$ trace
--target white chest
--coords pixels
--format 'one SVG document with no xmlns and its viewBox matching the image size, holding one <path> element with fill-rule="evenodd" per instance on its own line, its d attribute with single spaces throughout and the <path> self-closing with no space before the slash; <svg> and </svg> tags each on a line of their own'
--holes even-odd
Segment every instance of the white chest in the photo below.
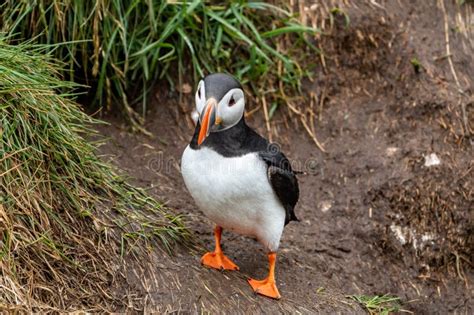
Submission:
<svg viewBox="0 0 474 315">
<path fill-rule="evenodd" d="M 275 195 L 267 177 L 267 168 L 264 162 L 254 153 L 232 158 L 224 157 L 211 149 L 205 148 L 194 150 L 188 146 L 182 155 L 181 170 L 186 186 L 196 203 L 205 214 L 217 224 L 240 233 L 252 235 L 262 238 L 266 228 L 274 234 L 278 234 L 278 241 L 284 224 L 285 211 Z"/>
</svg>

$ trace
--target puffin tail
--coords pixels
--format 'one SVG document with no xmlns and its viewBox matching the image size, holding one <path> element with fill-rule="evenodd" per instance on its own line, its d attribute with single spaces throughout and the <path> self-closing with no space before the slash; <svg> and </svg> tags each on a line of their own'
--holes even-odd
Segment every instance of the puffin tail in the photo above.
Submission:
<svg viewBox="0 0 474 315">
<path fill-rule="evenodd" d="M 294 207 L 287 205 L 285 208 L 286 212 L 285 219 L 285 227 L 289 222 L 294 221 L 300 222 L 300 221 L 296 216 L 295 212 L 294 211 Z"/>
</svg>

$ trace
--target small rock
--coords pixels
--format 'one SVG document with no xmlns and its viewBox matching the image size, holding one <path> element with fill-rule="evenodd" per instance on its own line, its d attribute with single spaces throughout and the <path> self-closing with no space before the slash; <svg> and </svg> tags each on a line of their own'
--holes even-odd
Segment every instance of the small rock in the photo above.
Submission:
<svg viewBox="0 0 474 315">
<path fill-rule="evenodd" d="M 431 153 L 431 154 L 424 156 L 425 160 L 424 166 L 427 167 L 429 167 L 439 165 L 441 164 L 441 162 L 437 155 L 435 153 Z"/>
<path fill-rule="evenodd" d="M 386 155 L 389 157 L 391 157 L 395 155 L 399 150 L 399 148 L 395 147 L 390 147 L 386 149 Z"/>
<path fill-rule="evenodd" d="M 182 84 L 180 88 L 178 85 L 176 89 L 180 92 L 184 94 L 188 94 L 192 92 L 192 88 L 190 84 L 186 83 Z"/>
<path fill-rule="evenodd" d="M 333 202 L 325 200 L 327 201 L 323 201 L 319 203 L 319 206 L 322 212 L 327 212 L 332 207 L 332 203 Z"/>
<path fill-rule="evenodd" d="M 390 229 L 396 238 L 397 238 L 401 245 L 405 245 L 407 243 L 406 232 L 402 227 L 394 224 L 393 223 L 390 227 Z"/>
</svg>

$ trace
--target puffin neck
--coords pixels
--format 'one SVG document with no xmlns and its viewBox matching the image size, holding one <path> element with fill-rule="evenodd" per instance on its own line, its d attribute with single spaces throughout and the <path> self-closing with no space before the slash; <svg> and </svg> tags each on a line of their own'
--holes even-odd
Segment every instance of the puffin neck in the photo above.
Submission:
<svg viewBox="0 0 474 315">
<path fill-rule="evenodd" d="M 247 153 L 243 146 L 247 138 L 250 129 L 246 123 L 243 116 L 238 123 L 229 129 L 217 132 L 211 132 L 209 135 L 200 146 L 197 143 L 197 137 L 201 127 L 199 123 L 196 127 L 196 130 L 190 145 L 192 149 L 199 149 L 203 147 L 209 148 L 224 156 L 238 156 Z"/>
</svg>

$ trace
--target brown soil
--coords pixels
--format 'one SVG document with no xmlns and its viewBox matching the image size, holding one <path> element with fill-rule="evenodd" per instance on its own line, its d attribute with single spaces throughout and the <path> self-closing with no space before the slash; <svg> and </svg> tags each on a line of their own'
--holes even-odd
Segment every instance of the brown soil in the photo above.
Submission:
<svg viewBox="0 0 474 315">
<path fill-rule="evenodd" d="M 263 313 L 287 312 L 358 313 L 365 312 L 346 295 L 392 294 L 401 297 L 403 308 L 419 314 L 474 313 L 472 285 L 474 274 L 472 266 L 473 244 L 472 139 L 462 119 L 461 103 L 466 105 L 468 123 L 472 124 L 474 112 L 472 102 L 456 90 L 447 60 L 437 58 L 445 55 L 443 15 L 434 1 L 400 2 L 381 3 L 385 9 L 361 6 L 349 9 L 350 26 L 346 28 L 342 17 L 336 19 L 333 31 L 322 42 L 326 55 L 326 68 L 318 70 L 317 80 L 305 87 L 324 99 L 316 121 L 316 134 L 328 153 L 318 150 L 302 127 L 287 109 L 281 109 L 272 121 L 274 137 L 296 168 L 307 172 L 299 177 L 301 196 L 296 212 L 301 221 L 287 225 L 282 239 L 277 266 L 277 280 L 283 299 L 275 301 L 253 295 L 245 280 L 248 276 L 263 278 L 267 270 L 266 256 L 259 244 L 251 239 L 229 233 L 224 234 L 224 250 L 241 268 L 241 272 L 219 272 L 201 267 L 199 261 L 202 250 L 177 249 L 174 258 L 163 259 L 157 254 L 142 264 L 131 266 L 126 286 L 131 307 L 162 312 Z M 212 223 L 202 215 L 185 189 L 179 170 L 180 157 L 192 134 L 192 124 L 182 109 L 188 111 L 193 107 L 191 99 L 180 106 L 175 95 L 168 95 L 158 87 L 155 105 L 148 117 L 146 128 L 157 136 L 153 139 L 128 133 L 115 118 L 109 118 L 112 124 L 99 130 L 111 140 L 100 150 L 109 156 L 139 184 L 170 207 L 185 215 L 197 241 L 208 249 L 212 248 Z M 450 30 L 454 65 L 461 84 L 469 96 L 474 69 L 472 58 L 464 48 L 462 36 Z M 262 117 L 255 113 L 247 122 L 262 134 L 267 134 Z M 432 153 L 439 157 L 441 165 L 424 167 L 425 157 Z M 455 6 L 448 5 L 450 24 L 454 21 Z M 416 56 L 422 67 L 417 72 L 411 61 Z"/>
</svg>

